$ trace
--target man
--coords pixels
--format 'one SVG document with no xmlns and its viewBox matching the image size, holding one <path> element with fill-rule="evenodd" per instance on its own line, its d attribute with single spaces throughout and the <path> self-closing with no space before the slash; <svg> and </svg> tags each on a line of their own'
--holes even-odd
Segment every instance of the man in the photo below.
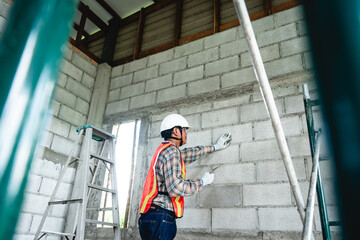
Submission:
<svg viewBox="0 0 360 240">
<path fill-rule="evenodd" d="M 207 172 L 199 179 L 185 180 L 186 171 L 185 165 L 199 159 L 209 153 L 228 147 L 231 140 L 231 134 L 225 134 L 220 138 L 216 144 L 209 146 L 199 146 L 180 150 L 179 147 L 186 144 L 187 140 L 187 130 L 190 126 L 184 117 L 178 114 L 171 114 L 164 118 L 160 126 L 161 135 L 165 140 L 154 153 L 149 171 L 144 186 L 143 193 L 140 205 L 140 211 L 141 215 L 138 222 L 140 235 L 143 240 L 158 239 L 170 240 L 174 239 L 177 231 L 175 219 L 182 217 L 184 208 L 184 197 L 193 195 L 199 191 L 201 187 L 212 183 L 214 179 L 214 174 Z"/>
</svg>

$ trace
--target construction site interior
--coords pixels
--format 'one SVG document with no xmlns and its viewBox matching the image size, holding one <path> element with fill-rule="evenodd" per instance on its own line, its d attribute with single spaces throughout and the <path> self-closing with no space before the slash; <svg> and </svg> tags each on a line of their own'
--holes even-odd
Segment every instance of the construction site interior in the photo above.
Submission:
<svg viewBox="0 0 360 240">
<path fill-rule="evenodd" d="M 191 197 L 185 197 L 184 217 L 177 219 L 177 240 L 248 239 L 302 239 L 303 225 L 273 127 L 254 68 L 244 31 L 240 23 L 232 0 L 146 0 L 140 1 L 80 0 L 77 4 L 68 39 L 64 46 L 59 71 L 32 160 L 13 238 L 17 240 L 32 240 L 36 235 L 54 189 L 59 188 L 53 200 L 62 201 L 74 198 L 82 187 L 77 185 L 80 164 L 76 160 L 62 173 L 70 154 L 81 158 L 86 137 L 78 134 L 93 126 L 115 136 L 113 144 L 102 146 L 103 141 L 92 141 L 86 147 L 91 150 L 114 154 L 115 170 L 109 167 L 113 162 L 97 161 L 88 163 L 91 171 L 88 175 L 100 188 L 91 190 L 88 195 L 86 217 L 93 220 L 85 224 L 85 239 L 114 240 L 114 227 L 100 222 L 118 222 L 120 233 L 118 239 L 140 239 L 138 228 L 139 208 L 143 186 L 154 152 L 161 142 L 160 125 L 165 116 L 174 113 L 183 115 L 191 126 L 188 133 L 186 146 L 211 145 L 224 133 L 231 133 L 232 141 L 229 147 L 186 166 L 186 179 L 196 179 L 220 165 L 215 174 L 214 182 Z M 338 202 L 334 180 L 336 172 L 327 141 L 328 136 L 320 107 L 313 104 L 307 111 L 304 96 L 308 91 L 311 101 L 316 102 L 319 97 L 303 2 L 297 0 L 245 0 L 246 5 L 287 143 L 300 192 L 306 205 L 313 166 L 314 144 L 311 139 L 309 124 L 313 118 L 313 129 L 322 131 L 317 192 L 322 190 L 325 206 L 316 197 L 312 230 L 314 239 L 342 239 L 342 228 L 328 222 L 339 223 Z M 50 206 L 42 230 L 50 231 L 40 239 L 53 240 L 66 238 L 50 232 L 71 232 L 76 218 L 76 203 Z M 0 0 L 0 38 L 4 33 L 13 8 L 17 1 Z M 116 187 L 117 199 L 102 189 Z M 109 210 L 118 200 L 119 217 Z M 320 214 L 326 210 L 326 222 Z M 115 183 L 109 179 L 116 175 Z M 57 182 L 61 176 L 61 181 L 58 187 Z"/>
</svg>

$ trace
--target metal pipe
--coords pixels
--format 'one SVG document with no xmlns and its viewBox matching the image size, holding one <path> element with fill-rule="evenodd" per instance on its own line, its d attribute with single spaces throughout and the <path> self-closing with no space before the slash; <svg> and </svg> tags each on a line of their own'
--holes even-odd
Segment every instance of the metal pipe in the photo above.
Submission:
<svg viewBox="0 0 360 240">
<path fill-rule="evenodd" d="M 36 145 L 47 108 L 48 108 L 57 77 L 61 57 L 64 50 L 63 45 L 66 43 L 76 5 L 77 0 L 16 0 L 13 4 L 9 18 L 6 23 L 6 27 L 0 43 L 0 60 L 1 83 L 0 92 L 0 138 L 2 142 L 0 146 L 0 239 L 10 239 L 14 232 L 22 203 L 27 180 Z"/>
<path fill-rule="evenodd" d="M 290 183 L 292 190 L 294 194 L 298 210 L 300 214 L 302 222 L 305 218 L 304 202 L 297 179 L 283 130 L 278 112 L 275 103 L 268 79 L 265 70 L 260 53 L 251 24 L 250 20 L 244 0 L 233 0 L 234 5 L 240 22 L 243 28 L 245 36 L 248 46 L 252 62 L 256 76 L 260 86 L 260 90 L 266 106 L 269 115 L 271 120 L 272 124 L 280 150 L 284 163 Z"/>
<path fill-rule="evenodd" d="M 313 159 L 313 166 L 310 183 L 307 202 L 306 214 L 305 219 L 305 223 L 303 228 L 302 239 L 305 240 L 310 240 L 311 238 L 313 222 L 314 205 L 315 201 L 316 192 L 317 176 L 319 165 L 320 145 L 321 129 L 319 129 L 316 136 L 316 140 L 315 153 Z"/>
</svg>

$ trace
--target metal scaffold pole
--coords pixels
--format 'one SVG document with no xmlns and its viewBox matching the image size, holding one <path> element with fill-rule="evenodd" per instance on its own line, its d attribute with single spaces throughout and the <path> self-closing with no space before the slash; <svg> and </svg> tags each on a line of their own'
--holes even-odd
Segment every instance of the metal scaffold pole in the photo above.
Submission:
<svg viewBox="0 0 360 240">
<path fill-rule="evenodd" d="M 0 42 L 0 70 L 1 74 L 0 101 L 0 138 L 2 142 L 0 146 L 0 239 L 12 239 L 22 203 L 29 171 L 42 123 L 51 98 L 58 72 L 61 57 L 64 50 L 63 46 L 67 40 L 76 6 L 77 0 L 16 0 L 13 4 L 5 30 Z"/>
<path fill-rule="evenodd" d="M 259 83 L 261 93 L 271 121 L 285 166 L 291 187 L 294 194 L 297 206 L 302 221 L 304 224 L 305 216 L 305 207 L 303 198 L 296 175 L 287 143 L 275 102 L 264 66 L 256 40 L 255 36 L 247 10 L 244 0 L 233 0 L 234 5 L 240 22 L 243 28 L 245 37 L 247 41 L 248 46 L 255 74 Z"/>
</svg>

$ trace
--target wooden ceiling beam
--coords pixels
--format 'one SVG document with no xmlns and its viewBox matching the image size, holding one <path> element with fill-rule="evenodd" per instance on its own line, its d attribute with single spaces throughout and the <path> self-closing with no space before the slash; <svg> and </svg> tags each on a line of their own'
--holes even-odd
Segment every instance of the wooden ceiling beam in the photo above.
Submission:
<svg viewBox="0 0 360 240">
<path fill-rule="evenodd" d="M 74 23 L 73 26 L 73 28 L 77 31 L 79 31 L 80 27 L 78 24 Z M 91 35 L 84 30 L 83 32 L 83 36 L 86 38 L 90 36 Z"/>
<path fill-rule="evenodd" d="M 83 13 L 81 17 L 81 18 L 78 30 L 77 31 L 76 42 L 80 43 L 81 40 L 84 32 L 86 30 L 84 29 L 85 27 L 87 16 L 87 14 Z M 87 7 L 85 8 L 86 12 L 87 13 L 89 9 L 89 7 Z"/>
<path fill-rule="evenodd" d="M 215 33 L 219 32 L 220 24 L 220 0 L 214 0 L 214 33 Z"/>
<path fill-rule="evenodd" d="M 111 15 L 112 15 L 112 17 L 120 21 L 122 19 L 112 7 L 105 2 L 105 0 L 96 0 L 101 6 L 102 7 Z"/>
<path fill-rule="evenodd" d="M 87 8 L 88 6 L 84 4 L 84 3 L 80 1 L 78 6 L 78 10 L 83 14 L 87 14 L 86 17 L 102 30 L 105 31 L 107 30 L 108 26 L 105 22 L 104 22 L 90 9 L 87 10 Z"/>
<path fill-rule="evenodd" d="M 134 51 L 133 60 L 138 59 L 139 55 L 139 53 L 141 50 L 143 35 L 144 26 L 145 16 L 144 9 L 143 7 L 140 11 L 140 13 L 138 21 L 138 25 L 136 39 L 135 47 Z"/>
<path fill-rule="evenodd" d="M 174 47 L 179 45 L 179 40 L 181 36 L 181 32 L 182 18 L 183 4 L 183 0 L 177 0 L 176 12 L 175 25 L 174 41 L 173 46 Z"/>
<path fill-rule="evenodd" d="M 265 14 L 268 16 L 272 14 L 272 9 L 271 9 L 272 7 L 271 0 L 265 0 Z"/>
</svg>

